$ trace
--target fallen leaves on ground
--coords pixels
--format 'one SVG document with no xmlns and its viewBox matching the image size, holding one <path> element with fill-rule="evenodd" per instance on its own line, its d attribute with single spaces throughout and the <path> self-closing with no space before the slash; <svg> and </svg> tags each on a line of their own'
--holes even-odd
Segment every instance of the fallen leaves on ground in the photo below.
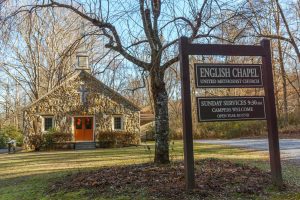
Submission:
<svg viewBox="0 0 300 200">
<path fill-rule="evenodd" d="M 84 188 L 93 190 L 95 194 L 105 194 L 109 193 L 120 194 L 133 195 L 142 191 L 146 192 L 148 197 L 154 199 L 158 198 L 169 199 L 187 199 L 191 197 L 201 199 L 208 197 L 230 197 L 237 194 L 244 195 L 256 195 L 261 194 L 266 187 L 270 186 L 271 182 L 271 178 L 270 174 L 257 168 L 233 163 L 228 161 L 213 159 L 206 159 L 204 160 L 199 160 L 195 162 L 195 176 L 196 188 L 191 191 L 185 191 L 184 167 L 182 162 L 176 162 L 166 166 L 157 165 L 149 163 L 145 164 L 133 165 L 118 167 L 103 168 L 96 171 L 85 172 L 81 172 L 69 175 L 62 180 L 55 182 L 50 188 L 50 193 L 54 193 L 58 191 L 72 191 Z"/>
</svg>

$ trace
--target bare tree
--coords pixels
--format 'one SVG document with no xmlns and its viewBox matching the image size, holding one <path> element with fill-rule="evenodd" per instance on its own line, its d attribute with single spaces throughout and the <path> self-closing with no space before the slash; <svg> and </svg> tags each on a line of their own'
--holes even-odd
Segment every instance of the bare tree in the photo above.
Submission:
<svg viewBox="0 0 300 200">
<path fill-rule="evenodd" d="M 60 18 L 67 15 L 52 16 L 54 11 L 49 10 L 22 17 L 22 22 L 15 24 L 15 28 L 10 34 L 10 39 L 1 47 L 6 50 L 1 56 L 2 58 L 0 63 L 1 69 L 18 83 L 27 94 L 31 101 L 36 100 L 37 99 L 57 85 L 67 76 L 72 72 L 72 65 L 75 55 L 73 55 L 77 46 L 72 43 L 78 39 L 78 23 L 75 17 L 68 20 L 59 21 Z"/>
<path fill-rule="evenodd" d="M 282 81 L 283 97 L 283 103 L 284 119 L 284 123 L 287 124 L 288 120 L 288 109 L 287 92 L 286 73 L 283 56 L 282 43 L 280 39 L 277 39 L 278 55 L 280 68 Z M 280 23 L 280 15 L 278 3 L 276 5 L 276 9 L 274 9 L 274 16 L 276 27 L 276 34 L 279 36 L 281 36 L 280 29 L 281 28 Z"/>
<path fill-rule="evenodd" d="M 300 62 L 300 54 L 299 43 L 300 41 L 298 27 L 297 28 L 293 30 L 291 25 L 292 24 L 288 22 L 287 16 L 282 8 L 282 7 L 281 3 L 277 0 L 271 0 L 263 2 L 254 2 L 250 0 L 247 0 L 250 8 L 255 16 L 256 17 L 251 18 L 250 23 L 252 27 L 251 31 L 254 31 L 252 35 L 252 36 L 268 38 L 273 39 L 278 39 L 282 41 L 288 42 L 293 48 L 295 52 L 299 62 Z M 264 26 L 263 28 L 264 25 L 260 20 L 269 18 L 265 16 L 269 14 L 273 17 L 273 13 L 266 10 L 270 9 L 271 4 L 271 9 L 275 8 L 273 7 L 272 6 L 274 3 L 276 8 L 275 12 L 278 12 L 278 20 L 282 20 L 284 31 L 285 29 L 285 34 L 282 33 L 279 35 L 276 33 L 265 31 Z M 300 5 L 296 4 L 291 5 L 296 7 Z M 295 13 L 294 18 L 297 18 L 297 13 Z M 289 6 L 289 5 L 286 5 L 286 7 Z M 272 11 L 274 12 L 274 10 L 271 10 Z"/>
<path fill-rule="evenodd" d="M 290 59 L 294 59 L 295 70 L 295 74 L 298 74 L 297 66 L 300 61 L 299 40 L 299 26 L 298 28 L 299 14 L 297 8 L 299 5 L 294 2 L 284 4 L 284 6 L 277 0 L 272 0 L 268 1 L 258 2 L 252 1 L 248 1 L 249 7 L 254 15 L 250 23 L 252 27 L 249 32 L 249 36 L 269 38 L 273 40 L 273 58 L 275 66 L 278 64 L 279 68 L 278 74 L 274 69 L 274 75 L 276 74 L 281 75 L 277 82 L 282 84 L 276 87 L 282 91 L 282 95 L 277 94 L 281 91 L 276 92 L 277 105 L 282 111 L 285 124 L 288 122 L 288 87 L 290 85 L 298 95 L 298 89 L 295 85 L 295 81 L 288 81 L 290 80 L 287 74 L 287 70 L 292 66 L 287 64 Z M 282 109 L 279 103 L 282 102 Z M 275 81 L 276 83 L 276 76 Z"/>
<path fill-rule="evenodd" d="M 193 0 L 188 0 L 177 2 L 163 2 L 159 0 L 139 0 L 138 2 L 128 1 L 87 1 L 84 5 L 74 0 L 67 3 L 63 1 L 48 0 L 43 2 L 35 1 L 27 5 L 19 5 L 17 9 L 8 16 L 15 16 L 22 13 L 30 13 L 46 8 L 57 9 L 61 11 L 68 10 L 75 13 L 90 24 L 90 32 L 86 34 L 93 34 L 105 38 L 106 43 L 105 47 L 116 52 L 129 61 L 149 74 L 151 92 L 154 106 L 156 134 L 155 137 L 155 162 L 160 163 L 169 163 L 169 143 L 168 139 L 169 133 L 168 97 L 165 80 L 165 72 L 171 65 L 178 61 L 177 43 L 180 36 L 184 35 L 189 37 L 190 42 L 196 41 L 200 42 L 207 38 L 221 39 L 213 33 L 221 25 L 229 22 L 236 17 L 240 16 L 244 4 L 239 4 L 234 1 L 221 2 L 212 0 L 206 0 L 201 4 Z M 223 17 L 220 18 L 221 13 Z"/>
</svg>

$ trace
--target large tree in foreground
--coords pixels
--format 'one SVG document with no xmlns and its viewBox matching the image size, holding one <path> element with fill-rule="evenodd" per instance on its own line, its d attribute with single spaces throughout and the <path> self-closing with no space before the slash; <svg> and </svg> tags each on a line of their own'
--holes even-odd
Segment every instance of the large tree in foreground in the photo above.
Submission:
<svg viewBox="0 0 300 200">
<path fill-rule="evenodd" d="M 164 77 L 167 69 L 172 65 L 178 61 L 178 48 L 177 43 L 180 36 L 187 36 L 190 42 L 209 42 L 213 39 L 231 40 L 228 38 L 222 38 L 219 33 L 226 25 L 235 26 L 238 24 L 242 26 L 242 21 L 237 21 L 241 13 L 243 4 L 238 5 L 238 2 L 209 0 L 199 1 L 194 0 L 174 1 L 147 0 L 131 1 L 114 1 L 110 0 L 102 1 L 87 1 L 83 4 L 79 3 L 80 1 L 62 1 L 46 0 L 42 1 L 33 1 L 26 5 L 20 5 L 21 0 L 13 12 L 9 13 L 9 19 L 13 16 L 22 13 L 30 13 L 38 12 L 42 9 L 59 9 L 62 13 L 66 9 L 75 13 L 88 24 L 89 31 L 85 35 L 97 35 L 106 43 L 105 47 L 119 54 L 136 66 L 149 76 L 151 81 L 150 85 L 153 101 L 155 113 L 155 163 L 169 163 L 169 127 L 168 104 L 168 96 Z"/>
</svg>

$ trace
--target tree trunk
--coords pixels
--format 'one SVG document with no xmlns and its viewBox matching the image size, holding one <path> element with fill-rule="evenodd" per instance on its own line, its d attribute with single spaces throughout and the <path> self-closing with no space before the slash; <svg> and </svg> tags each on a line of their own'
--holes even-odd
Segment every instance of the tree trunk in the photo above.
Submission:
<svg viewBox="0 0 300 200">
<path fill-rule="evenodd" d="M 274 58 L 274 48 L 272 44 L 271 46 L 271 52 L 272 64 L 273 70 L 274 84 L 274 88 L 275 100 L 275 104 L 277 113 L 277 117 L 280 118 L 281 116 L 280 108 L 279 103 L 278 90 L 277 86 L 278 84 L 277 77 L 276 66 L 275 68 L 276 62 Z"/>
<path fill-rule="evenodd" d="M 282 49 L 281 40 L 277 39 L 278 48 L 279 62 L 281 74 L 283 91 L 283 109 L 284 125 L 287 125 L 288 121 L 288 110 L 287 93 L 286 74 L 284 65 L 283 60 L 283 54 Z M 280 11 L 279 4 L 277 1 L 277 9 L 278 9 L 275 16 L 276 28 L 276 32 L 279 37 L 281 35 L 280 30 Z"/>
<path fill-rule="evenodd" d="M 281 41 L 280 40 L 276 40 L 278 41 L 278 47 L 279 61 L 281 73 L 283 94 L 283 105 L 284 121 L 284 125 L 287 125 L 288 121 L 288 109 L 287 92 L 286 74 L 283 61 L 282 49 L 281 45 Z"/>
<path fill-rule="evenodd" d="M 164 78 L 164 72 L 159 69 L 154 69 L 150 72 L 151 82 L 151 90 L 153 98 L 155 115 L 155 155 L 154 162 L 156 163 L 165 164 L 169 163 L 169 127 L 168 104 L 168 97 L 165 85 Z"/>
</svg>

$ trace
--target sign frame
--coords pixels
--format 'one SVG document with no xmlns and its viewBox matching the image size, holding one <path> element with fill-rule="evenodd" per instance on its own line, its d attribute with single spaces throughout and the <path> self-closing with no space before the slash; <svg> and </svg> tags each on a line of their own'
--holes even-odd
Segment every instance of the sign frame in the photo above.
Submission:
<svg viewBox="0 0 300 200">
<path fill-rule="evenodd" d="M 263 87 L 263 77 L 262 64 L 229 64 L 215 63 L 211 64 L 205 63 L 196 63 L 194 64 L 194 68 L 195 78 L 196 88 L 259 88 Z M 226 66 L 224 67 L 229 66 L 227 67 L 232 68 L 235 66 L 243 67 L 252 66 L 259 66 L 260 70 L 260 75 L 259 80 L 260 78 L 260 84 L 252 85 L 243 84 L 231 85 L 225 85 L 227 84 L 219 85 L 220 86 L 216 85 L 204 86 L 198 85 L 198 73 L 197 66 L 200 66 L 198 65 L 203 66 L 219 66 L 217 67 Z"/>
<path fill-rule="evenodd" d="M 266 116 L 265 101 L 265 97 L 263 96 L 224 96 L 220 97 L 196 97 L 197 109 L 198 122 L 216 122 L 233 121 L 241 121 L 258 120 L 266 120 Z M 197 101 L 200 99 L 233 99 L 233 98 L 237 99 L 241 99 L 260 98 L 263 100 L 264 114 L 265 117 L 263 118 L 246 118 L 228 119 L 218 119 L 206 120 L 200 119 L 200 107 L 198 105 L 199 102 Z"/>
<path fill-rule="evenodd" d="M 190 76 L 189 55 L 211 55 L 234 56 L 257 56 L 262 57 L 262 69 L 265 97 L 265 107 L 267 116 L 268 140 L 269 148 L 270 164 L 272 181 L 274 185 L 281 187 L 283 184 L 281 164 L 277 121 L 275 101 L 273 80 L 271 56 L 270 40 L 265 39 L 261 40 L 260 45 L 240 45 L 218 44 L 192 44 L 190 39 L 186 37 L 181 37 L 179 40 L 179 54 L 181 78 L 182 115 L 183 131 L 184 162 L 186 189 L 191 191 L 195 186 L 194 160 L 193 145 L 192 123 L 191 94 Z"/>
</svg>

